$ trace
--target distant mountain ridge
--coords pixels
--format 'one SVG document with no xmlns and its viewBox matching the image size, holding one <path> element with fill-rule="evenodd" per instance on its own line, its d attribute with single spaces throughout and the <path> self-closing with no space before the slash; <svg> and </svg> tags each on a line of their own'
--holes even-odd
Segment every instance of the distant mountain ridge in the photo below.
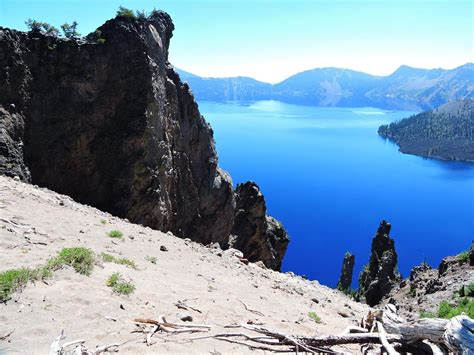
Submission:
<svg viewBox="0 0 474 355">
<path fill-rule="evenodd" d="M 439 159 L 450 160 L 457 160 L 474 162 L 474 100 L 470 99 L 450 102 L 436 109 L 418 114 L 391 124 L 381 126 L 378 131 L 378 134 L 393 141 L 399 145 L 401 152 Z"/>
<path fill-rule="evenodd" d="M 197 100 L 206 101 L 248 101 L 272 99 L 288 103 L 315 106 L 357 107 L 371 106 L 386 109 L 392 109 L 416 111 L 433 109 L 450 101 L 474 98 L 474 63 L 469 63 L 453 69 L 425 69 L 415 68 L 403 65 L 393 73 L 387 76 L 376 76 L 348 69 L 334 68 L 320 68 L 304 71 L 294 75 L 274 85 L 246 77 L 210 78 L 201 77 L 179 69 L 177 70 L 183 80 L 188 82 Z"/>
</svg>

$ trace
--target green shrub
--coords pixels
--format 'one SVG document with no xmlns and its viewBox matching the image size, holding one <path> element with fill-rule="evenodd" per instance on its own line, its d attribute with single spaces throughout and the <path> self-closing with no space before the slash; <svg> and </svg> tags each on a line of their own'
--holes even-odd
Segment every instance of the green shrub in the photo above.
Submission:
<svg viewBox="0 0 474 355">
<path fill-rule="evenodd" d="M 108 223 L 106 219 L 101 219 L 100 222 L 101 224 L 106 225 Z"/>
<path fill-rule="evenodd" d="M 106 280 L 106 284 L 107 286 L 112 288 L 115 293 L 119 294 L 128 295 L 134 292 L 135 288 L 135 286 L 130 282 L 123 280 L 122 276 L 119 272 L 114 272 L 114 273 L 110 275 L 108 279 Z"/>
<path fill-rule="evenodd" d="M 8 270 L 0 273 L 0 302 L 4 302 L 10 298 L 11 294 L 24 287 L 29 281 L 39 280 L 51 277 L 52 273 L 48 268 L 44 267 L 40 267 L 33 269 L 28 268 L 12 269 Z"/>
<path fill-rule="evenodd" d="M 100 254 L 100 256 L 104 262 L 113 262 L 117 259 L 114 256 L 103 252 L 103 253 Z"/>
<path fill-rule="evenodd" d="M 106 234 L 111 238 L 119 238 L 119 239 L 123 237 L 123 233 L 121 231 L 117 230 L 114 230 L 110 231 Z"/>
<path fill-rule="evenodd" d="M 436 314 L 432 312 L 426 311 L 421 311 L 420 314 L 420 318 L 435 318 L 436 316 Z"/>
<path fill-rule="evenodd" d="M 467 263 L 469 260 L 469 253 L 470 252 L 466 251 L 464 252 L 463 252 L 457 255 L 457 260 L 461 263 Z"/>
<path fill-rule="evenodd" d="M 474 318 L 474 299 L 466 297 L 462 298 L 457 306 L 453 306 L 446 301 L 441 302 L 438 312 L 438 317 L 448 319 L 459 315 L 463 313 L 467 314 L 470 318 Z"/>
<path fill-rule="evenodd" d="M 128 295 L 134 292 L 135 288 L 135 286 L 130 282 L 124 281 L 119 282 L 113 286 L 113 291 L 118 294 Z"/>
<path fill-rule="evenodd" d="M 308 316 L 315 322 L 319 324 L 322 322 L 321 318 L 315 313 L 317 312 L 312 311 L 308 313 Z"/>
<path fill-rule="evenodd" d="M 474 282 L 470 283 L 466 288 L 466 292 L 465 296 L 472 297 L 474 297 Z"/>
<path fill-rule="evenodd" d="M 124 265 L 131 268 L 135 269 L 138 267 L 137 266 L 133 260 L 126 258 L 117 258 L 112 255 L 105 253 L 101 253 L 100 255 L 103 261 L 106 262 L 112 262 L 116 264 Z"/>
<path fill-rule="evenodd" d="M 121 278 L 121 274 L 119 272 L 115 272 L 111 274 L 107 280 L 106 283 L 107 286 L 112 287 L 118 283 Z"/>
<path fill-rule="evenodd" d="M 129 9 L 122 6 L 119 6 L 119 8 L 116 13 L 116 17 L 125 18 L 135 18 L 135 15 L 133 11 Z"/>
<path fill-rule="evenodd" d="M 133 260 L 126 258 L 120 258 L 116 260 L 115 263 L 122 265 L 124 265 L 131 268 L 136 269 L 137 267 L 137 266 Z"/>
<path fill-rule="evenodd" d="M 56 257 L 49 260 L 47 266 L 50 270 L 56 270 L 66 265 L 71 266 L 75 269 L 75 271 L 81 274 L 89 276 L 93 268 L 94 262 L 94 255 L 91 249 L 80 247 L 74 247 L 72 248 L 66 248 L 62 249 Z"/>
<path fill-rule="evenodd" d="M 57 270 L 66 265 L 71 266 L 79 273 L 85 275 L 90 275 L 93 268 L 94 260 L 94 253 L 89 249 L 81 247 L 74 247 L 72 248 L 65 248 L 60 251 L 56 257 L 49 259 L 45 266 L 41 266 L 33 269 L 28 268 L 12 269 L 0 273 L 0 302 L 3 302 L 10 298 L 10 295 L 25 286 L 28 282 L 36 280 L 41 280 L 52 276 L 53 271 Z"/>
</svg>

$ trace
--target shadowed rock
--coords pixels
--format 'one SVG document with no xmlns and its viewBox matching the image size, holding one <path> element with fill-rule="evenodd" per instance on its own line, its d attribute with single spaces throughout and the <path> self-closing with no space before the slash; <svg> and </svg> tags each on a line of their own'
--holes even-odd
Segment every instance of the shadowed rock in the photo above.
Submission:
<svg viewBox="0 0 474 355">
<path fill-rule="evenodd" d="M 384 296 L 388 295 L 392 288 L 400 281 L 401 277 L 397 271 L 397 254 L 395 250 L 394 241 L 389 235 L 391 228 L 391 224 L 383 220 L 380 225 L 375 236 L 372 241 L 371 254 L 369 264 L 365 266 L 359 278 L 359 295 L 363 297 L 368 305 L 373 306 L 379 303 Z"/>
<path fill-rule="evenodd" d="M 282 256 L 286 251 L 289 241 L 288 236 L 282 224 L 266 214 L 266 207 L 264 198 L 258 186 L 252 182 L 237 185 L 236 192 L 236 210 L 234 226 L 231 232 L 230 246 L 242 251 L 246 259 L 253 262 L 260 260 L 268 267 L 277 270 L 281 269 Z"/>
<path fill-rule="evenodd" d="M 114 18 L 100 27 L 101 41 L 93 34 L 81 39 L 63 39 L 35 32 L 25 33 L 0 27 L 0 172 L 68 195 L 79 201 L 147 226 L 165 231 L 206 244 L 217 242 L 223 246 L 227 245 L 235 214 L 235 197 L 230 176 L 219 168 L 212 130 L 201 114 L 187 84 L 182 82 L 168 60 L 168 49 L 174 26 L 168 14 L 156 10 L 147 19 Z"/>
<path fill-rule="evenodd" d="M 337 285 L 337 288 L 342 291 L 346 291 L 350 289 L 352 281 L 353 271 L 355 260 L 355 256 L 349 252 L 347 252 L 344 257 L 342 267 L 341 273 L 339 281 Z"/>
</svg>

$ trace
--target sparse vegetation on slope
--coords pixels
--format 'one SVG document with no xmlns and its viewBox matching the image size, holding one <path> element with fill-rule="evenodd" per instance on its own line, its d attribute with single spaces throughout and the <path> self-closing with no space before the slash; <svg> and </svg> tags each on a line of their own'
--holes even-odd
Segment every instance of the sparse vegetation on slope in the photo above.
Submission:
<svg viewBox="0 0 474 355">
<path fill-rule="evenodd" d="M 308 315 L 314 322 L 318 323 L 318 324 L 322 322 L 321 318 L 316 312 L 312 311 L 308 313 Z"/>
<path fill-rule="evenodd" d="M 121 231 L 117 230 L 111 230 L 113 231 L 109 231 L 107 234 L 110 238 L 114 238 L 119 239 L 123 237 L 123 233 Z"/>
<path fill-rule="evenodd" d="M 56 257 L 49 259 L 46 265 L 37 267 L 33 269 L 29 268 L 23 268 L 7 270 L 1 273 L 0 274 L 0 302 L 4 302 L 10 298 L 11 294 L 26 286 L 28 282 L 45 279 L 52 276 L 53 271 L 57 270 L 67 265 L 73 267 L 77 273 L 89 276 L 93 268 L 94 260 L 94 253 L 89 249 L 81 247 L 74 247 L 72 248 L 65 248 L 60 251 Z"/>
<path fill-rule="evenodd" d="M 129 281 L 125 281 L 120 273 L 116 272 L 112 273 L 106 282 L 106 285 L 112 288 L 115 293 L 119 294 L 128 295 L 134 292 L 135 288 L 135 286 Z"/>
<path fill-rule="evenodd" d="M 10 298 L 11 294 L 26 286 L 28 282 L 37 280 L 41 280 L 45 278 L 50 277 L 52 273 L 50 269 L 46 267 L 40 267 L 33 269 L 27 268 L 13 269 L 5 271 L 0 274 L 0 302 L 5 302 Z"/>
<path fill-rule="evenodd" d="M 94 253 L 90 249 L 82 247 L 75 247 L 71 248 L 66 248 L 62 249 L 56 257 L 49 260 L 47 264 L 47 267 L 52 270 L 56 270 L 66 265 L 71 266 L 80 274 L 88 276 L 91 274 L 94 264 Z"/>
<path fill-rule="evenodd" d="M 470 317 L 474 319 L 474 299 L 471 297 L 463 297 L 458 302 L 454 303 L 446 301 L 442 301 L 438 309 L 437 313 L 425 311 L 420 312 L 420 318 L 433 318 L 437 317 L 446 319 L 450 319 L 463 313 Z"/>
<path fill-rule="evenodd" d="M 136 263 L 132 260 L 127 258 L 117 258 L 110 254 L 105 253 L 101 253 L 100 255 L 103 261 L 106 262 L 111 262 L 117 264 L 124 265 L 131 268 L 136 269 L 137 267 Z"/>
</svg>

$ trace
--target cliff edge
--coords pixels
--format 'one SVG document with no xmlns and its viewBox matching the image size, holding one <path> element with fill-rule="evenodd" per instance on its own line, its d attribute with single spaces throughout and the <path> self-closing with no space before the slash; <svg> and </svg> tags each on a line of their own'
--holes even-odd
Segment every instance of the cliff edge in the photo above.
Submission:
<svg viewBox="0 0 474 355">
<path fill-rule="evenodd" d="M 68 195 L 78 201 L 152 228 L 171 232 L 180 237 L 207 244 L 217 242 L 223 248 L 227 248 L 236 213 L 236 196 L 230 176 L 218 167 L 218 161 L 211 128 L 200 113 L 187 84 L 182 82 L 168 61 L 168 50 L 174 26 L 168 14 L 154 10 L 149 17 L 139 19 L 118 17 L 107 22 L 85 38 L 62 39 L 36 31 L 25 33 L 0 27 L 0 153 L 0 173 L 9 176 L 17 176 L 22 180 Z M 279 230 L 280 246 L 251 257 L 264 261 L 268 267 L 279 269 L 289 238 L 281 226 Z M 272 224 L 264 223 L 257 236 L 261 245 L 272 245 L 264 239 L 272 234 Z M 239 235 L 241 241 L 255 237 L 253 227 L 243 229 L 239 221 L 239 232 L 247 230 L 253 235 Z M 244 245 L 244 257 L 250 256 Z"/>
</svg>

